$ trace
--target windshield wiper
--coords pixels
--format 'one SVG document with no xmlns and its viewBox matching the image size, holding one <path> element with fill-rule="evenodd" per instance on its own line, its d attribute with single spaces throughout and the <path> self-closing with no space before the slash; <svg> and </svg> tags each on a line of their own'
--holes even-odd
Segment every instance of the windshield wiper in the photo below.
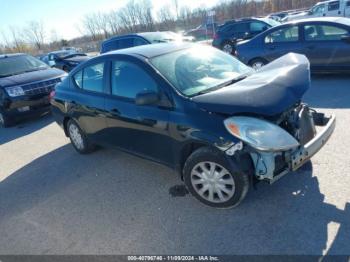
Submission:
<svg viewBox="0 0 350 262">
<path fill-rule="evenodd" d="M 240 76 L 223 83 L 218 85 L 211 88 L 206 89 L 199 92 L 194 95 L 200 95 L 204 94 L 221 89 L 222 88 L 231 85 L 240 81 L 244 79 L 249 75 L 245 74 L 242 74 L 244 75 L 240 75 Z"/>
</svg>

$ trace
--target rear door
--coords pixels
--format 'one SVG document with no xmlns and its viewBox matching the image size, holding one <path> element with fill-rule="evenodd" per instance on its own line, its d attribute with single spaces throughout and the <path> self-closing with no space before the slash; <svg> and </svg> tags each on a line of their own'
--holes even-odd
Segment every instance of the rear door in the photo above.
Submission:
<svg viewBox="0 0 350 262">
<path fill-rule="evenodd" d="M 350 32 L 346 27 L 339 24 L 331 23 L 310 23 L 302 25 L 304 38 L 303 45 L 303 52 L 308 58 L 310 61 L 312 69 L 335 69 L 339 68 L 340 69 L 345 66 L 349 68 L 350 60 L 350 44 L 342 40 L 342 36 L 348 35 Z"/>
<path fill-rule="evenodd" d="M 341 9 L 340 1 L 338 0 L 329 2 L 328 3 L 326 6 L 326 15 L 329 16 L 334 17 L 339 16 L 343 16 L 343 13 Z"/>
<path fill-rule="evenodd" d="M 136 60 L 122 59 L 115 58 L 110 64 L 110 94 L 106 101 L 106 110 L 108 111 L 107 120 L 109 142 L 113 145 L 135 153 L 164 163 L 168 163 L 172 162 L 171 155 L 172 141 L 169 135 L 169 130 L 168 121 L 170 108 L 159 103 L 152 105 L 135 105 L 135 99 L 137 94 L 143 91 L 153 91 L 158 93 L 160 98 L 164 98 L 164 94 L 162 90 L 162 84 L 149 67 L 145 67 L 145 64 Z"/>
<path fill-rule="evenodd" d="M 106 81 L 105 75 L 106 69 L 104 60 L 93 64 L 88 65 L 73 75 L 72 80 L 75 90 L 74 94 L 71 95 L 65 106 L 71 108 L 70 112 L 79 125 L 88 136 L 94 141 L 99 142 L 104 140 L 103 135 L 106 127 L 107 127 L 105 115 Z"/>
<path fill-rule="evenodd" d="M 268 61 L 272 61 L 290 52 L 301 53 L 300 38 L 300 31 L 298 25 L 289 25 L 287 26 L 279 27 L 272 31 L 267 34 L 264 39 L 264 56 Z"/>
</svg>

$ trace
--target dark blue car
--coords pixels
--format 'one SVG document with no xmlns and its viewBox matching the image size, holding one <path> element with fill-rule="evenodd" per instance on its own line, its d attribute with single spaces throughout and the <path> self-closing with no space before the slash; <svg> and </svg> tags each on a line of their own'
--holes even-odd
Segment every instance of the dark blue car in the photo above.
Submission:
<svg viewBox="0 0 350 262">
<path fill-rule="evenodd" d="M 236 55 L 242 62 L 255 68 L 259 68 L 264 65 L 290 52 L 303 54 L 309 59 L 312 71 L 339 71 L 350 70 L 350 19 L 346 18 L 331 18 L 318 18 L 306 19 L 287 23 L 270 29 L 260 34 L 254 38 L 248 41 L 244 41 L 238 44 L 236 50 Z"/>
<path fill-rule="evenodd" d="M 335 117 L 327 118 L 322 113 L 317 113 L 302 102 L 302 97 L 310 85 L 309 62 L 303 55 L 289 54 L 277 60 L 258 71 L 254 71 L 230 55 L 208 46 L 189 44 L 169 44 L 147 45 L 110 52 L 91 59 L 73 69 L 65 80 L 56 87 L 56 93 L 51 101 L 53 114 L 76 150 L 83 154 L 93 151 L 95 145 L 118 148 L 145 158 L 165 164 L 179 171 L 189 191 L 200 201 L 210 206 L 224 208 L 236 206 L 243 200 L 253 180 L 274 182 L 292 170 L 296 170 L 306 162 L 323 146 L 334 130 L 335 124 Z M 317 133 L 314 125 L 324 125 L 323 130 Z"/>
</svg>

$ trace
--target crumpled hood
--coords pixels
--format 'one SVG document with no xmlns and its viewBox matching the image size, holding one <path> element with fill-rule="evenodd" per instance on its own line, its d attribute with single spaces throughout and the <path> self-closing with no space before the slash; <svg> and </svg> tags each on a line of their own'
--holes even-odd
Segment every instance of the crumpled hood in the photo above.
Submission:
<svg viewBox="0 0 350 262">
<path fill-rule="evenodd" d="M 276 115 L 281 113 L 299 101 L 310 86 L 310 67 L 308 59 L 303 55 L 290 53 L 272 62 L 246 78 L 236 83 L 212 92 L 191 98 L 199 107 L 208 111 L 233 115 L 240 113 L 249 113 L 270 116 Z"/>
<path fill-rule="evenodd" d="M 43 80 L 47 80 L 53 78 L 60 77 L 66 74 L 64 71 L 54 68 L 47 68 L 47 69 L 30 72 L 25 73 L 11 76 L 3 78 L 0 78 L 0 87 L 5 87 L 10 86 L 27 84 L 33 82 L 35 82 Z"/>
</svg>

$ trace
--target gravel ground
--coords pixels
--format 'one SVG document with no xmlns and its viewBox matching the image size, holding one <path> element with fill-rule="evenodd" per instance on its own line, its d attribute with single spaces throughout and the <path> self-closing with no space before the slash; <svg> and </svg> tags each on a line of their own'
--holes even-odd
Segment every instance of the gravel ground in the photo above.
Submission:
<svg viewBox="0 0 350 262">
<path fill-rule="evenodd" d="M 103 149 L 86 156 L 78 155 L 49 115 L 24 122 L 16 127 L 0 130 L 0 254 L 214 254 L 350 254 L 350 167 L 349 163 L 350 131 L 350 77 L 342 76 L 313 76 L 313 85 L 304 99 L 320 111 L 337 114 L 337 127 L 328 144 L 302 170 L 290 174 L 271 186 L 261 183 L 257 186 L 257 190 L 251 189 L 245 201 L 237 209 L 217 210 L 204 206 L 188 195 L 174 196 L 168 192 L 181 182 L 177 175 L 166 167 L 112 149 Z"/>
</svg>

